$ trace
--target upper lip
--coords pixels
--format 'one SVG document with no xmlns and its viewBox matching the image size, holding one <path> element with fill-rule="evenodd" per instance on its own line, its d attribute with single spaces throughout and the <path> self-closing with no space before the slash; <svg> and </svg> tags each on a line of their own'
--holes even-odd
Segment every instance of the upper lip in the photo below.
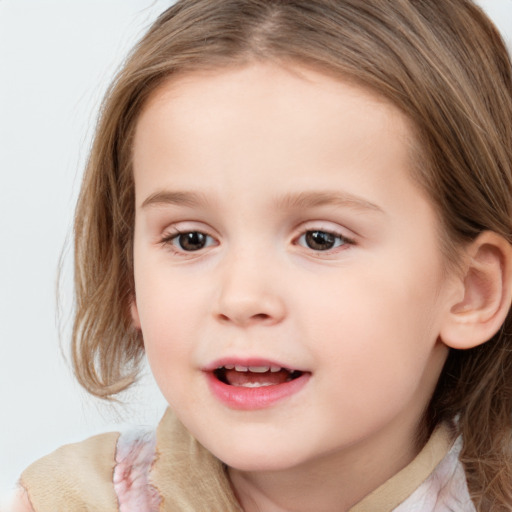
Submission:
<svg viewBox="0 0 512 512">
<path fill-rule="evenodd" d="M 262 358 L 248 358 L 224 357 L 214 361 L 203 368 L 204 371 L 213 371 L 219 368 L 230 366 L 250 368 L 250 367 L 257 368 L 265 367 L 272 368 L 281 368 L 294 371 L 306 372 L 307 370 L 302 369 L 279 361 Z"/>
</svg>

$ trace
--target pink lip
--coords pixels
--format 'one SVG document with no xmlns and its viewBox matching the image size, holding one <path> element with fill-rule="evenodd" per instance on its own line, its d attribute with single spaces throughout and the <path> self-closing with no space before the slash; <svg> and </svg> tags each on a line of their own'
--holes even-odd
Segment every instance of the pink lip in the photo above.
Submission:
<svg viewBox="0 0 512 512">
<path fill-rule="evenodd" d="M 217 361 L 211 365 L 204 369 L 211 392 L 217 399 L 232 409 L 245 410 L 255 410 L 267 408 L 276 403 L 299 392 L 306 384 L 311 376 L 311 372 L 303 372 L 302 375 L 290 381 L 280 384 L 253 388 L 232 386 L 221 381 L 213 374 L 214 370 L 220 367 L 228 365 L 249 366 L 278 366 L 282 368 L 290 368 L 285 365 L 275 362 L 259 359 L 223 359 Z"/>
</svg>

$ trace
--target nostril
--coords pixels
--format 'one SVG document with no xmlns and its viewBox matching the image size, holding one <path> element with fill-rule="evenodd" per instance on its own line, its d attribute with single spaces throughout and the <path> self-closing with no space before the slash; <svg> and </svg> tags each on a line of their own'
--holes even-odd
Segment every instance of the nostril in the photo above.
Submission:
<svg viewBox="0 0 512 512">
<path fill-rule="evenodd" d="M 263 322 L 267 321 L 273 317 L 269 314 L 261 313 L 255 314 L 248 316 L 244 319 L 243 315 L 238 316 L 234 314 L 232 316 L 222 313 L 218 313 L 218 319 L 223 322 L 229 322 L 234 321 L 237 323 L 245 323 L 249 324 Z"/>
<path fill-rule="evenodd" d="M 265 320 L 271 317 L 270 316 L 270 315 L 264 313 L 260 313 L 252 316 L 253 319 L 256 320 Z"/>
</svg>

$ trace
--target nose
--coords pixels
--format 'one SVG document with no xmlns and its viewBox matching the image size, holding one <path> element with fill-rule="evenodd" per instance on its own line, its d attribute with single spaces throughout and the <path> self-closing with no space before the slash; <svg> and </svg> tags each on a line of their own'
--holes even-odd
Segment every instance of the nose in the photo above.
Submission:
<svg viewBox="0 0 512 512">
<path fill-rule="evenodd" d="M 214 315 L 218 321 L 235 325 L 241 327 L 248 327 L 252 325 L 272 325 L 280 323 L 286 317 L 286 309 L 281 284 L 277 277 L 277 272 L 271 270 L 272 265 L 269 261 L 255 256 L 239 255 L 225 263 L 225 268 L 223 269 L 214 308 Z"/>
</svg>

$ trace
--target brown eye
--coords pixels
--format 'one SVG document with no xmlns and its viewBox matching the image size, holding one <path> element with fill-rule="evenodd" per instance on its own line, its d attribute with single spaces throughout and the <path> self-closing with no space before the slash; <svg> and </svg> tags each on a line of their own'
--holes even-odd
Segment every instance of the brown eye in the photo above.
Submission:
<svg viewBox="0 0 512 512">
<path fill-rule="evenodd" d="M 307 247 L 315 251 L 326 251 L 346 244 L 347 240 L 342 236 L 319 230 L 312 230 L 304 233 L 299 239 L 299 244 Z"/>
<path fill-rule="evenodd" d="M 200 250 L 207 246 L 212 244 L 213 240 L 211 237 L 203 233 L 196 231 L 187 232 L 181 233 L 173 237 L 172 244 L 176 247 L 182 250 L 187 252 L 196 251 Z"/>
</svg>

